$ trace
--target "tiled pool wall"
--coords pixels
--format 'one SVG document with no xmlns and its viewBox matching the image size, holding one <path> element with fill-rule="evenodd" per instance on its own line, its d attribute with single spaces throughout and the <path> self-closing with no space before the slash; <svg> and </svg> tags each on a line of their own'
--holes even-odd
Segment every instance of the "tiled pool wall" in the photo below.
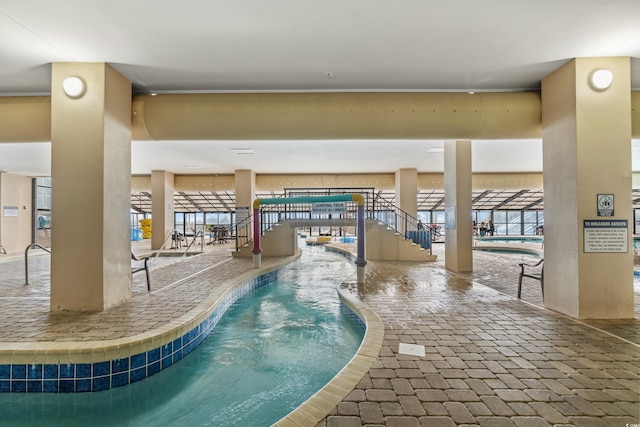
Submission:
<svg viewBox="0 0 640 427">
<path fill-rule="evenodd" d="M 210 333 L 230 306 L 240 298 L 267 284 L 275 281 L 289 270 L 288 265 L 256 277 L 232 289 L 228 294 L 206 319 L 197 326 L 180 337 L 162 346 L 145 352 L 114 360 L 92 363 L 60 364 L 0 364 L 0 392 L 33 393 L 63 393 L 94 392 L 122 386 L 139 381 L 166 369 L 193 351 Z M 351 316 L 364 330 L 365 324 L 349 307 L 341 303 L 341 310 Z"/>
<path fill-rule="evenodd" d="M 355 262 L 357 258 L 354 254 L 349 251 L 333 246 L 329 245 L 325 245 L 325 250 L 327 251 L 334 252 L 340 254 L 344 256 L 351 261 Z"/>
<path fill-rule="evenodd" d="M 357 314 L 349 307 L 343 302 L 341 302 L 341 308 L 342 312 L 348 315 L 364 330 L 366 330 L 366 326 L 364 322 L 358 314 Z M 333 246 L 329 245 L 325 245 L 325 250 L 336 253 L 342 255 L 354 263 L 358 257 L 349 251 Z"/>
<path fill-rule="evenodd" d="M 345 304 L 341 302 L 341 311 L 342 313 L 347 315 L 359 326 L 364 330 L 366 331 L 366 326 L 363 320 L 349 307 Z"/>
<path fill-rule="evenodd" d="M 180 337 L 162 346 L 145 352 L 114 360 L 92 363 L 60 364 L 0 364 L 0 392 L 37 393 L 41 392 L 54 393 L 93 392 L 122 386 L 139 381 L 159 372 L 177 362 L 195 349 L 210 333 L 230 306 L 238 299 L 264 285 L 272 282 L 289 269 L 285 267 L 266 273 L 237 286 L 228 293 L 221 302 L 203 322 Z"/>
</svg>

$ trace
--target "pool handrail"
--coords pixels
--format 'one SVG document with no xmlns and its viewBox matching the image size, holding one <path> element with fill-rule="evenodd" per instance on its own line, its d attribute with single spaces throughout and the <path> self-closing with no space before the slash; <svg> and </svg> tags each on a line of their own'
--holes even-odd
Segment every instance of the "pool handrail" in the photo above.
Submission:
<svg viewBox="0 0 640 427">
<path fill-rule="evenodd" d="M 51 250 L 37 243 L 33 243 L 29 245 L 28 245 L 26 249 L 25 250 L 25 285 L 29 285 L 29 275 L 28 271 L 29 269 L 28 258 L 28 254 L 29 250 L 33 248 L 37 248 L 42 249 L 51 254 Z"/>
</svg>

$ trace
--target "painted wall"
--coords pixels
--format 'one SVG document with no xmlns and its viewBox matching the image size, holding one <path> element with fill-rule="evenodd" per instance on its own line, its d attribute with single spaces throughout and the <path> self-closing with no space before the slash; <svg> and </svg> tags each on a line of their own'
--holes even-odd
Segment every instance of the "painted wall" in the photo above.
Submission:
<svg viewBox="0 0 640 427">
<path fill-rule="evenodd" d="M 24 251 L 31 242 L 32 236 L 32 180 L 31 178 L 9 173 L 0 173 L 0 243 L 8 253 L 15 253 Z M 17 216 L 5 216 L 5 214 L 11 215 L 17 212 Z M 10 208 L 18 207 L 17 211 Z M 11 209 L 4 211 L 8 207 Z"/>
</svg>

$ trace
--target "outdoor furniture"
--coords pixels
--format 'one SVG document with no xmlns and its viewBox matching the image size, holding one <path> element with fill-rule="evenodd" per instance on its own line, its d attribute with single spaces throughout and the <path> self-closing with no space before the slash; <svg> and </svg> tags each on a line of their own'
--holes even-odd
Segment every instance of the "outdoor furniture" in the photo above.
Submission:
<svg viewBox="0 0 640 427">
<path fill-rule="evenodd" d="M 132 275 L 135 273 L 142 271 L 145 271 L 146 274 L 147 288 L 149 292 L 151 287 L 150 284 L 150 276 L 148 266 L 148 262 L 149 256 L 145 256 L 137 257 L 132 251 L 131 254 L 131 259 L 135 261 L 144 261 L 144 266 L 132 267 Z"/>
<path fill-rule="evenodd" d="M 519 278 L 517 298 L 520 299 L 521 295 L 522 283 L 523 277 L 528 277 L 540 281 L 543 299 L 544 297 L 544 258 L 535 264 L 521 263 L 519 265 L 521 269 L 519 274 Z"/>
</svg>

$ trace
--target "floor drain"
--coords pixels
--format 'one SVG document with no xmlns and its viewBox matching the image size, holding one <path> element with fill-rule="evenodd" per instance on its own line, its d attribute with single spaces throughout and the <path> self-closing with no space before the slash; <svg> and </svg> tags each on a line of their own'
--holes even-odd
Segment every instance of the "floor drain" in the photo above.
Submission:
<svg viewBox="0 0 640 427">
<path fill-rule="evenodd" d="M 417 356 L 424 357 L 425 355 L 425 347 L 422 345 L 409 344 L 405 343 L 400 343 L 398 353 L 401 354 Z"/>
</svg>

